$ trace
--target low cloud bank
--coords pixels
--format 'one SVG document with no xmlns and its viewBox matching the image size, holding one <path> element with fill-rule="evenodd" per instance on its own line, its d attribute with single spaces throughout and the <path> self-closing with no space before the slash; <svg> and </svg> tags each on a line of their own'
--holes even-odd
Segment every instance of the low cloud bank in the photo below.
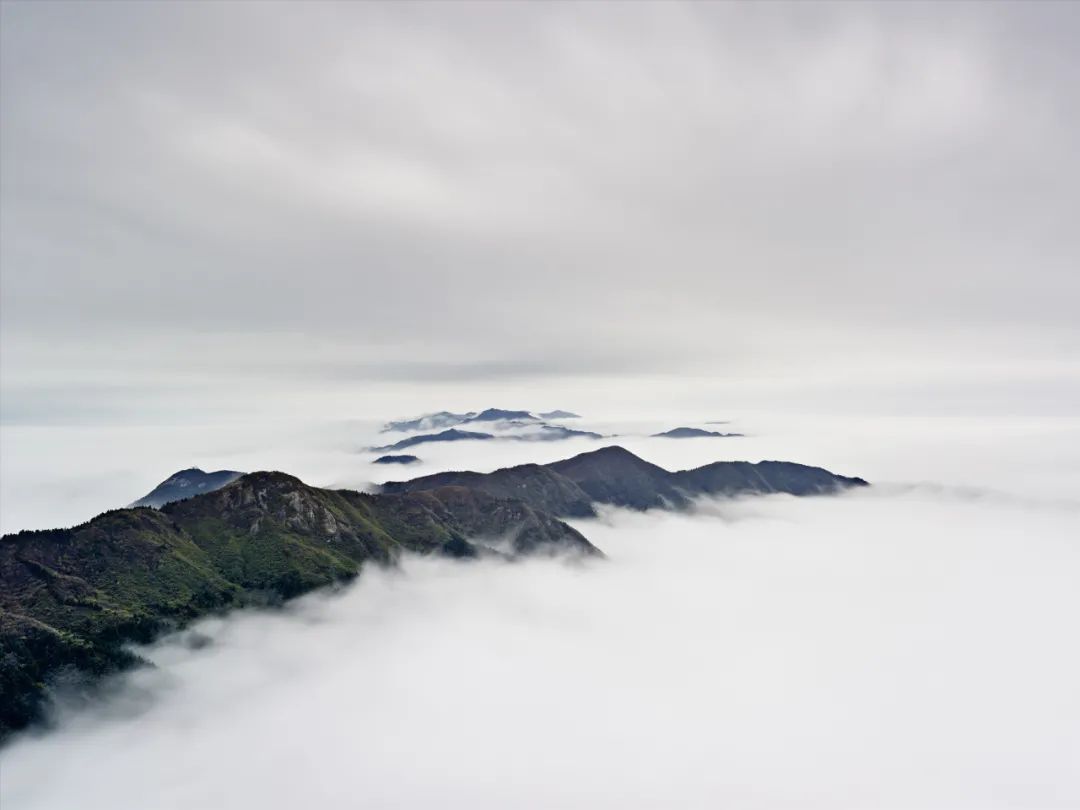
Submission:
<svg viewBox="0 0 1080 810">
<path fill-rule="evenodd" d="M 109 702 L 62 716 L 59 731 L 15 743 L 3 755 L 0 799 L 5 808 L 373 807 L 568 808 L 744 807 L 1031 808 L 1075 806 L 1079 801 L 1080 655 L 1071 639 L 1080 610 L 1077 511 L 1067 504 L 969 496 L 946 489 L 887 487 L 837 498 L 770 497 L 705 503 L 695 514 L 615 513 L 579 525 L 610 559 L 576 564 L 549 558 L 514 564 L 409 560 L 400 572 L 370 571 L 348 590 L 306 598 L 277 613 L 250 612 L 202 624 L 147 651 L 159 667 L 129 675 Z"/>
</svg>

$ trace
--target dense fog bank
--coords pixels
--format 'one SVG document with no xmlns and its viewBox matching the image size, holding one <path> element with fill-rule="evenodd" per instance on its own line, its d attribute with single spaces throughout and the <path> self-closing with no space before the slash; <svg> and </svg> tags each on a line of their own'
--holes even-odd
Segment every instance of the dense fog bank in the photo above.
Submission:
<svg viewBox="0 0 1080 810">
<path fill-rule="evenodd" d="M 612 512 L 577 524 L 610 558 L 585 564 L 543 558 L 516 564 L 409 560 L 400 572 L 370 571 L 344 592 L 308 597 L 277 613 L 250 612 L 210 621 L 147 650 L 159 667 L 125 677 L 111 701 L 60 716 L 60 730 L 14 744 L 3 753 L 2 795 L 5 808 L 351 807 L 714 807 L 1066 807 L 1080 800 L 1076 763 L 1080 748 L 1080 657 L 1070 639 L 1080 604 L 1076 505 L 917 485 L 887 485 L 837 498 L 768 497 L 703 503 L 694 514 Z"/>
</svg>

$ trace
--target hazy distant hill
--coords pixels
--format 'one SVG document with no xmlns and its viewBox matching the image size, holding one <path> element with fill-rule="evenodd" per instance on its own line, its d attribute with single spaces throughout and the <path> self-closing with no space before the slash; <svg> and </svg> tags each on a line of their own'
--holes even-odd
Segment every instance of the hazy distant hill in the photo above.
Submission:
<svg viewBox="0 0 1080 810">
<path fill-rule="evenodd" d="M 446 442 L 469 440 L 489 440 L 495 438 L 494 434 L 479 432 L 459 430 L 455 428 L 451 428 L 436 434 L 423 434 L 409 437 L 388 445 L 370 448 L 374 451 L 380 452 L 402 450 L 425 443 Z"/>
<path fill-rule="evenodd" d="M 401 454 L 399 455 L 384 455 L 374 459 L 372 463 L 386 465 L 396 464 L 401 465 L 407 465 L 416 463 L 421 460 L 415 455 Z"/>
<path fill-rule="evenodd" d="M 674 438 L 722 437 L 742 437 L 744 434 L 736 433 L 725 433 L 689 427 L 679 427 L 653 435 L 653 437 Z"/>
<path fill-rule="evenodd" d="M 538 421 L 536 417 L 529 411 L 515 410 L 506 410 L 494 408 L 489 408 L 467 419 L 466 422 L 497 421 Z"/>
<path fill-rule="evenodd" d="M 556 410 L 539 414 L 524 410 L 510 410 L 495 408 L 488 408 L 478 412 L 473 411 L 462 413 L 443 411 L 435 412 L 408 419 L 394 420 L 386 423 L 383 428 L 383 432 L 397 431 L 402 432 L 439 430 L 467 423 L 480 422 L 537 422 L 547 419 L 561 419 L 580 418 L 578 414 L 562 410 Z"/>
<path fill-rule="evenodd" d="M 243 473 L 235 471 L 224 470 L 207 473 L 197 468 L 191 468 L 175 473 L 156 487 L 149 493 L 131 504 L 132 507 L 141 506 L 159 507 L 167 503 L 217 490 L 240 477 Z"/>
<path fill-rule="evenodd" d="M 387 422 L 383 428 L 383 432 L 399 431 L 404 432 L 418 430 L 433 430 L 450 427 L 459 424 L 476 415 L 475 411 L 460 414 L 446 411 L 442 411 L 430 414 L 426 414 L 415 418 Z"/>
</svg>

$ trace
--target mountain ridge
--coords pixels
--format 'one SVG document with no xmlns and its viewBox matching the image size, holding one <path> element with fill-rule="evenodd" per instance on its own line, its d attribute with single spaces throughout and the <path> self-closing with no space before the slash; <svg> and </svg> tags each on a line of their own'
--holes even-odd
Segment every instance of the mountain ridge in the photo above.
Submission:
<svg viewBox="0 0 1080 810">
<path fill-rule="evenodd" d="M 597 503 L 636 509 L 686 509 L 697 496 L 784 492 L 796 495 L 826 494 L 867 482 L 792 462 L 720 462 L 672 473 L 615 444 L 549 464 L 523 464 L 488 473 L 448 472 L 385 485 L 380 493 L 312 487 L 288 473 L 265 471 L 244 474 L 220 488 L 153 508 L 144 506 L 111 510 L 75 527 L 9 534 L 0 538 L 0 737 L 41 717 L 48 681 L 65 669 L 91 679 L 138 663 L 125 644 L 147 641 L 209 613 L 276 602 L 355 577 L 364 565 L 393 565 L 405 553 L 463 558 L 489 556 L 508 558 L 549 551 L 565 551 L 584 556 L 603 556 L 580 532 L 559 519 L 595 517 Z"/>
<path fill-rule="evenodd" d="M 817 467 L 781 461 L 722 461 L 692 469 L 672 472 L 642 459 L 619 445 L 609 446 L 545 465 L 525 464 L 500 469 L 484 474 L 472 472 L 442 472 L 405 481 L 383 483 L 383 492 L 413 492 L 450 483 L 460 483 L 496 494 L 511 492 L 537 507 L 561 517 L 586 517 L 595 514 L 595 503 L 643 510 L 653 508 L 686 508 L 698 496 L 784 493 L 796 495 L 830 494 L 848 488 L 868 485 L 863 479 L 838 475 Z"/>
<path fill-rule="evenodd" d="M 312 487 L 283 472 L 248 473 L 217 490 L 161 506 L 111 510 L 73 528 L 13 533 L 0 538 L 0 737 L 41 717 L 47 681 L 66 669 L 91 679 L 138 663 L 125 644 L 150 641 L 161 633 L 212 612 L 276 602 L 355 577 L 365 564 L 392 565 L 405 553 L 458 557 L 513 557 L 549 550 L 564 550 L 586 556 L 602 556 L 577 530 L 524 502 L 463 487 L 445 486 L 414 493 L 384 495 Z"/>
</svg>

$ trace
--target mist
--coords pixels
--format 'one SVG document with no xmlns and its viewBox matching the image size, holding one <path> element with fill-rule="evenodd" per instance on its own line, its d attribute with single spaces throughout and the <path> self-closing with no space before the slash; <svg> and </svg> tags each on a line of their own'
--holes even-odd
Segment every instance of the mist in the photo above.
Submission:
<svg viewBox="0 0 1080 810">
<path fill-rule="evenodd" d="M 803 462 L 873 484 L 840 497 L 704 500 L 684 514 L 610 511 L 575 524 L 605 559 L 449 560 L 407 558 L 393 571 L 367 567 L 349 587 L 203 621 L 136 651 L 155 665 L 112 678 L 94 698 L 59 685 L 49 728 L 17 734 L 0 752 L 2 810 L 228 808 L 784 808 L 934 810 L 1044 810 L 1080 806 L 1080 542 L 1080 229 L 1079 3 L 577 3 L 85 2 L 0 3 L 0 532 L 72 526 L 136 500 L 180 469 L 283 470 L 316 487 L 375 490 L 389 479 L 553 461 L 614 443 L 673 471 L 724 460 Z M 491 407 L 582 413 L 570 426 L 605 438 L 422 444 L 409 468 L 373 465 L 387 419 Z M 741 437 L 670 440 L 653 433 L 717 422 Z"/>
<path fill-rule="evenodd" d="M 348 589 L 305 597 L 276 612 L 247 611 L 206 621 L 140 651 L 157 665 L 117 679 L 103 702 L 59 708 L 52 732 L 20 738 L 3 753 L 0 792 L 5 808 L 357 807 L 698 807 L 1065 808 L 1080 802 L 1080 654 L 1072 640 L 1080 607 L 1080 502 L 1062 491 L 1039 488 L 1037 472 L 1076 473 L 1075 424 L 1005 432 L 998 425 L 931 432 L 924 440 L 937 446 L 916 479 L 903 445 L 932 426 L 889 434 L 876 422 L 872 441 L 854 428 L 815 442 L 833 447 L 832 459 L 808 456 L 806 427 L 794 421 L 773 426 L 791 458 L 824 463 L 848 458 L 837 472 L 878 476 L 870 490 L 823 498 L 762 497 L 705 501 L 689 514 L 610 512 L 574 525 L 607 554 L 607 560 L 534 559 L 515 563 L 407 559 L 399 570 L 368 569 Z M 761 435 L 742 454 L 727 440 L 634 439 L 636 452 L 670 466 L 691 466 L 702 457 L 743 457 L 768 445 Z M 492 466 L 524 443 L 447 445 L 462 466 Z M 996 469 L 998 489 L 974 484 L 988 465 Z M 1045 468 L 1049 448 L 1058 447 L 1058 464 Z"/>
</svg>

